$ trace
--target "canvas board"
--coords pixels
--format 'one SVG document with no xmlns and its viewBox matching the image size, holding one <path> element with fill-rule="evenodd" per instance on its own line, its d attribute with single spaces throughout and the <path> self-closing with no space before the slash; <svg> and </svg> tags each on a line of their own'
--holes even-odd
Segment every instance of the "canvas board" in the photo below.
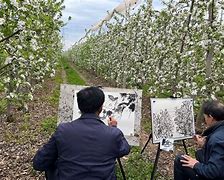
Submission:
<svg viewBox="0 0 224 180">
<path fill-rule="evenodd" d="M 124 134 L 130 145 L 137 146 L 139 145 L 140 127 L 141 115 L 142 91 L 140 90 L 127 89 L 115 88 L 103 87 L 102 89 L 105 95 L 105 102 L 103 106 L 103 110 L 100 115 L 100 119 L 107 125 L 108 116 L 112 116 L 117 119 L 118 123 L 118 127 Z M 78 91 L 86 87 L 87 86 L 82 86 L 70 85 L 63 84 L 61 87 L 61 92 L 59 104 L 59 119 L 58 123 L 62 123 L 71 121 L 75 120 L 81 116 L 81 114 L 78 108 L 77 99 L 76 95 Z"/>
<path fill-rule="evenodd" d="M 190 138 L 195 134 L 194 118 L 193 109 L 193 99 L 187 98 L 152 98 L 150 99 L 151 105 L 152 130 L 153 142 L 154 143 L 158 143 L 163 139 L 168 139 L 180 140 Z"/>
</svg>

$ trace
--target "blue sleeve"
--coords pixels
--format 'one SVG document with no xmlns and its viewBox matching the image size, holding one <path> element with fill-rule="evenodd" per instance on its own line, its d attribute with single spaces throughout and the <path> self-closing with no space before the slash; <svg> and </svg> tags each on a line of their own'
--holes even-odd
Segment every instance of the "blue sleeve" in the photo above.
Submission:
<svg viewBox="0 0 224 180">
<path fill-rule="evenodd" d="M 213 145 L 213 147 L 211 147 L 211 151 L 209 159 L 207 164 L 201 163 L 196 163 L 194 167 L 194 169 L 198 175 L 200 175 L 209 179 L 213 179 L 219 177 L 224 177 L 224 168 L 223 163 L 224 165 L 224 142 L 222 141 L 216 141 Z"/>
<path fill-rule="evenodd" d="M 117 140 L 119 150 L 118 155 L 118 157 L 121 157 L 125 155 L 129 154 L 130 150 L 130 146 L 124 136 L 122 132 L 119 130 L 119 132 Z"/>
<path fill-rule="evenodd" d="M 50 169 L 54 167 L 56 161 L 58 156 L 58 152 L 56 144 L 56 132 L 55 132 L 47 143 L 40 149 L 37 152 L 33 159 L 33 166 L 35 170 L 41 171 L 45 171 Z"/>
</svg>

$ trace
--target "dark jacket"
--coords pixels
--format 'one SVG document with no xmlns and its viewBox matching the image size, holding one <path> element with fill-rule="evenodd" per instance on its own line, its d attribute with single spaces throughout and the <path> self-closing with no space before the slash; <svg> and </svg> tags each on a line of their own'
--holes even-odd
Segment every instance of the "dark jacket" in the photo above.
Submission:
<svg viewBox="0 0 224 180">
<path fill-rule="evenodd" d="M 203 136 L 207 136 L 206 138 L 206 142 L 203 148 L 200 152 L 202 155 L 202 162 L 198 163 L 195 164 L 194 169 L 198 175 L 203 177 L 202 179 L 224 180 L 224 121 L 219 121 L 221 122 L 218 122 L 214 125 L 210 127 L 204 132 Z"/>
<path fill-rule="evenodd" d="M 34 169 L 41 171 L 47 171 L 56 165 L 58 172 L 58 180 L 112 180 L 116 179 L 114 170 L 115 170 L 115 159 L 128 154 L 130 150 L 130 147 L 127 142 L 122 133 L 118 128 L 114 127 L 109 127 L 104 124 L 95 114 L 83 114 L 80 118 L 74 121 L 67 123 L 63 123 L 59 125 L 55 133 L 53 134 L 48 143 L 43 146 L 36 154 L 33 160 Z"/>
</svg>

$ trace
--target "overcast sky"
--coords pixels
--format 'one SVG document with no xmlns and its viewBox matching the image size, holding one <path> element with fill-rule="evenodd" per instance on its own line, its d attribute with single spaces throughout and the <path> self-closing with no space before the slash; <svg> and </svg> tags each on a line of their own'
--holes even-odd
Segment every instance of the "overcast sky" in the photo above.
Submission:
<svg viewBox="0 0 224 180">
<path fill-rule="evenodd" d="M 64 11 L 63 12 L 63 16 L 62 18 L 66 23 L 69 16 L 73 17 L 70 21 L 68 21 L 67 25 L 61 29 L 61 31 L 63 38 L 64 49 L 68 49 L 69 48 L 77 41 L 85 35 L 85 29 L 89 29 L 93 25 L 98 22 L 102 19 L 107 15 L 107 11 L 111 11 L 121 3 L 124 1 L 122 0 L 64 0 L 64 4 L 66 7 Z M 153 7 L 158 10 L 161 6 L 160 0 L 154 0 L 153 3 Z"/>
</svg>

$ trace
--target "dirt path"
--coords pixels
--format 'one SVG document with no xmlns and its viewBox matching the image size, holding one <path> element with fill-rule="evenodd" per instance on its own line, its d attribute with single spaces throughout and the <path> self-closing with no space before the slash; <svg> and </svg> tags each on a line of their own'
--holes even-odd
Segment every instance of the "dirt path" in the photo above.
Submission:
<svg viewBox="0 0 224 180">
<path fill-rule="evenodd" d="M 51 134 L 43 132 L 42 122 L 48 118 L 57 118 L 57 107 L 49 102 L 49 98 L 56 87 L 55 82 L 51 79 L 45 82 L 42 88 L 36 91 L 34 95 L 34 100 L 28 104 L 29 109 L 29 113 L 25 114 L 21 112 L 14 108 L 14 115 L 17 119 L 12 123 L 6 122 L 6 114 L 1 112 L 0 117 L 0 180 L 44 180 L 44 174 L 33 170 L 32 165 L 32 159 L 35 153 L 49 138 Z"/>
</svg>

